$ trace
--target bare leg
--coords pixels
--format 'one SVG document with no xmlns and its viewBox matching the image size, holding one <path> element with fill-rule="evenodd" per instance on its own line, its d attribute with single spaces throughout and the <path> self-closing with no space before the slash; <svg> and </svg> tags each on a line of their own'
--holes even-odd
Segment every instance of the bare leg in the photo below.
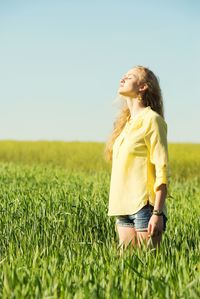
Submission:
<svg viewBox="0 0 200 299">
<path fill-rule="evenodd" d="M 123 253 L 124 245 L 125 247 L 125 248 L 131 243 L 132 246 L 131 247 L 137 246 L 137 235 L 135 229 L 135 228 L 123 226 L 116 224 L 115 229 L 118 234 L 119 238 L 119 243 L 118 248 L 120 248 L 120 257 Z"/>
<path fill-rule="evenodd" d="M 137 231 L 137 234 L 138 246 L 141 247 L 142 243 L 146 245 L 151 248 L 158 249 L 160 248 L 160 244 L 162 237 L 162 231 L 159 235 L 155 236 L 152 236 L 150 241 L 150 237 L 148 236 L 148 232 L 146 231 Z M 151 241 L 152 239 L 152 243 Z"/>
</svg>

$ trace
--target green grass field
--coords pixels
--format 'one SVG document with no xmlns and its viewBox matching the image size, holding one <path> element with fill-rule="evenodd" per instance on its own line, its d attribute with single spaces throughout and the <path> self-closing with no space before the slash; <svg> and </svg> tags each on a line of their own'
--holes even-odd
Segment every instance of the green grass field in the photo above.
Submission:
<svg viewBox="0 0 200 299">
<path fill-rule="evenodd" d="M 132 253 L 127 249 L 121 258 L 117 249 L 118 239 L 114 227 L 115 218 L 107 216 L 108 197 L 109 189 L 111 164 L 106 163 L 103 159 L 103 143 L 75 142 L 26 142 L 0 141 L 0 224 L 1 228 L 0 249 L 0 298 L 7 298 L 108 298 L 171 298 L 200 298 L 200 154 L 200 144 L 169 144 L 169 154 L 171 170 L 171 193 L 173 197 L 167 198 L 168 214 L 167 230 L 163 237 L 160 250 L 156 255 L 151 250 L 135 249 Z"/>
</svg>

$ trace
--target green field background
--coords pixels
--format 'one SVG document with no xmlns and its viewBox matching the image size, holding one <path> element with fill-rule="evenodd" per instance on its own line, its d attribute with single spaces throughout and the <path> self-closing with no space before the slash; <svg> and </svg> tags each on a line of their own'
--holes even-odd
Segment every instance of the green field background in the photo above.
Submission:
<svg viewBox="0 0 200 299">
<path fill-rule="evenodd" d="M 127 249 L 123 256 L 119 256 L 118 241 L 114 226 L 115 218 L 107 216 L 111 163 L 106 162 L 103 157 L 104 143 L 92 142 L 0 141 L 0 224 L 1 228 L 0 249 L 0 298 L 142 298 L 200 298 L 200 144 L 169 144 L 169 157 L 171 173 L 171 196 L 167 198 L 168 215 L 167 228 L 162 240 L 159 252 L 155 255 L 152 250 L 140 249 L 135 248 L 132 253 Z"/>
</svg>

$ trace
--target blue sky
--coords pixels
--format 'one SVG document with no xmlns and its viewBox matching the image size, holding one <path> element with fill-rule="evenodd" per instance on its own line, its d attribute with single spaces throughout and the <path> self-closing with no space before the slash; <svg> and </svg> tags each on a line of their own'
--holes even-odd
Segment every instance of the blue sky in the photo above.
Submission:
<svg viewBox="0 0 200 299">
<path fill-rule="evenodd" d="M 168 124 L 168 142 L 200 142 L 200 124 L 199 120 L 200 104 L 199 92 L 200 80 L 200 41 L 199 37 L 200 21 L 199 15 L 200 7 L 200 1 L 127 1 L 92 0 L 66 1 L 35 0 L 29 1 L 6 1 L 0 0 L 0 7 L 0 108 L 0 139 L 27 140 L 99 141 L 104 143 L 112 130 L 114 120 L 118 112 L 118 107 L 114 103 L 117 93 L 120 77 L 134 65 L 143 65 L 149 67 L 159 78 L 164 100 L 165 118 Z"/>
</svg>

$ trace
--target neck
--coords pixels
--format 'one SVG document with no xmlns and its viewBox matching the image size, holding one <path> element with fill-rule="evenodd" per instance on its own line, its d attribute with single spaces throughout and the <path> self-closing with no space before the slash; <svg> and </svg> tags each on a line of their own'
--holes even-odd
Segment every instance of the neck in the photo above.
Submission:
<svg viewBox="0 0 200 299">
<path fill-rule="evenodd" d="M 131 116 L 131 118 L 135 118 L 133 117 L 137 115 L 137 113 L 138 113 L 146 107 L 141 103 L 139 102 L 137 98 L 127 98 L 127 104 L 129 108 Z"/>
</svg>

